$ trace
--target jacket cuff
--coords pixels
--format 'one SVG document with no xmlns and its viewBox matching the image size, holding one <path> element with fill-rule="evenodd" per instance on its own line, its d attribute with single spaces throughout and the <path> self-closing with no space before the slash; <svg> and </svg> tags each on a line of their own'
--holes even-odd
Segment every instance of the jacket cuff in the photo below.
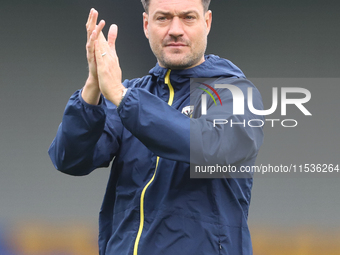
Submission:
<svg viewBox="0 0 340 255">
<path fill-rule="evenodd" d="M 95 109 L 99 109 L 105 107 L 105 103 L 104 102 L 105 100 L 103 95 L 101 93 L 98 105 L 93 105 L 86 102 L 82 97 L 82 90 L 84 89 L 80 89 L 79 92 L 79 99 L 82 104 L 85 108 Z"/>
<path fill-rule="evenodd" d="M 117 108 L 117 111 L 119 115 L 122 110 L 126 101 L 129 96 L 131 92 L 131 88 L 128 88 L 126 93 L 124 97 L 122 99 L 120 103 Z"/>
</svg>

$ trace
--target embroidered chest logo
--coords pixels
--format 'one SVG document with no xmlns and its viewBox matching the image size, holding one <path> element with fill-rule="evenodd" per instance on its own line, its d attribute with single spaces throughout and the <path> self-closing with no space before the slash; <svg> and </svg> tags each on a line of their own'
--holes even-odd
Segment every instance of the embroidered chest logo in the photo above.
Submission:
<svg viewBox="0 0 340 255">
<path fill-rule="evenodd" d="M 187 106 L 182 109 L 182 114 L 183 114 L 191 118 L 192 114 L 194 110 L 194 106 Z"/>
</svg>

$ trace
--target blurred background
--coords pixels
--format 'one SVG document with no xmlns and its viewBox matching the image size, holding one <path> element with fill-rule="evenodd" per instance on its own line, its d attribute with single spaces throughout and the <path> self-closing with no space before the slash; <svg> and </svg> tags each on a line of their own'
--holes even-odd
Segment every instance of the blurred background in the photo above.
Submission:
<svg viewBox="0 0 340 255">
<path fill-rule="evenodd" d="M 1 0 L 0 9 L 0 129 L 0 255 L 88 255 L 97 254 L 98 216 L 110 169 L 99 169 L 84 177 L 73 177 L 62 174 L 55 170 L 48 157 L 47 150 L 54 137 L 68 99 L 73 92 L 82 87 L 87 77 L 87 64 L 85 54 L 86 33 L 85 25 L 90 8 L 94 7 L 108 24 L 115 23 L 120 27 L 116 46 L 124 78 L 143 77 L 156 62 L 142 31 L 142 6 L 139 0 L 33 0 L 29 1 Z M 326 0 L 245 1 L 227 0 L 212 0 L 213 24 L 209 39 L 207 52 L 229 59 L 241 68 L 249 79 L 257 86 L 262 94 L 266 108 L 271 106 L 271 88 L 286 86 L 308 88 L 312 94 L 312 99 L 306 106 L 314 115 L 306 118 L 297 109 L 288 108 L 289 114 L 286 119 L 296 118 L 300 124 L 295 128 L 265 127 L 265 142 L 260 152 L 257 164 L 285 165 L 294 164 L 339 164 L 339 119 L 340 65 L 339 2 Z M 255 175 L 249 218 L 249 223 L 256 255 L 283 254 L 340 254 L 340 202 L 339 173 L 332 174 L 281 174 Z"/>
</svg>

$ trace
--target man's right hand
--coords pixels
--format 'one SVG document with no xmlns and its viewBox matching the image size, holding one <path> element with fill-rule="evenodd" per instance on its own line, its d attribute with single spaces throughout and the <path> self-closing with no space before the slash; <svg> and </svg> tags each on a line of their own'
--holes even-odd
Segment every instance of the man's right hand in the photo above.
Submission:
<svg viewBox="0 0 340 255">
<path fill-rule="evenodd" d="M 101 92 L 100 92 L 98 79 L 96 59 L 95 58 L 95 54 L 94 39 L 91 40 L 91 35 L 95 29 L 96 31 L 96 35 L 103 36 L 101 31 L 105 25 L 105 23 L 102 19 L 97 26 L 98 12 L 92 8 L 88 17 L 87 23 L 86 24 L 87 36 L 86 51 L 89 71 L 89 75 L 82 92 L 82 98 L 88 103 L 94 105 L 98 105 Z"/>
</svg>

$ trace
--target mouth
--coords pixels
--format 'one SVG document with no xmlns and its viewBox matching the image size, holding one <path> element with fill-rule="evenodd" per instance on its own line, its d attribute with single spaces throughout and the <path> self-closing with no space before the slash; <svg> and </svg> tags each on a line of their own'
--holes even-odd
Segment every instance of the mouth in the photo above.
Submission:
<svg viewBox="0 0 340 255">
<path fill-rule="evenodd" d="M 176 48 L 185 47 L 188 45 L 181 43 L 170 43 L 165 46 L 167 47 L 173 47 Z"/>
</svg>

